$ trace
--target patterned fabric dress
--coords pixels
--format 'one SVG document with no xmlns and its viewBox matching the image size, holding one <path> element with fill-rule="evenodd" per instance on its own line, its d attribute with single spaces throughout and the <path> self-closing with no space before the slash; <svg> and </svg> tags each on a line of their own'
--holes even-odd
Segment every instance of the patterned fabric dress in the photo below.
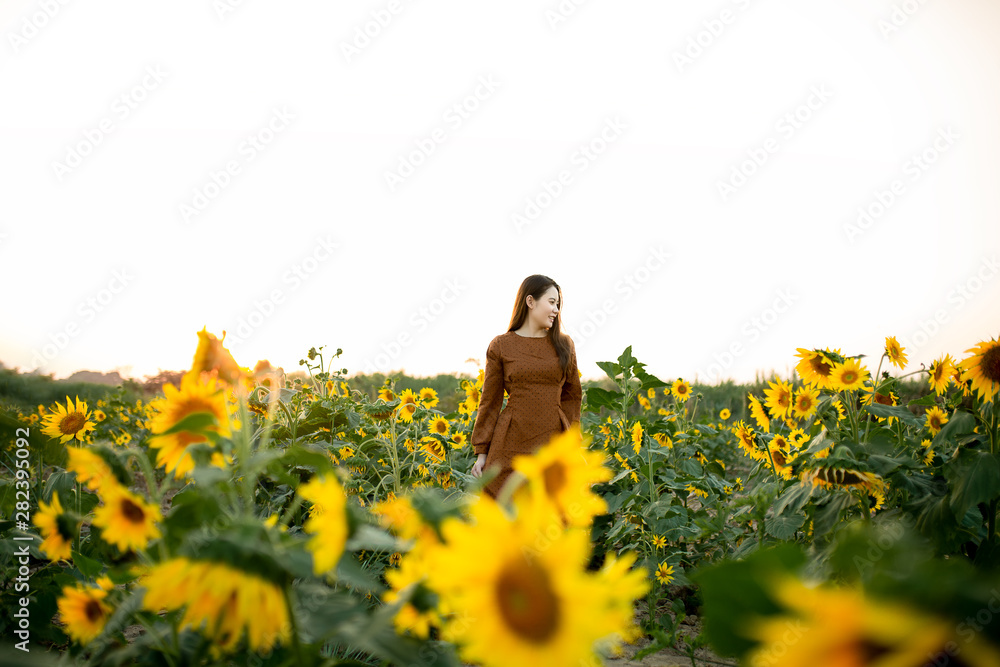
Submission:
<svg viewBox="0 0 1000 667">
<path fill-rule="evenodd" d="M 514 455 L 533 453 L 556 434 L 569 428 L 572 422 L 580 422 L 582 393 L 574 343 L 569 338 L 571 358 L 568 373 L 564 374 L 560 368 L 558 356 L 549 334 L 536 338 L 522 336 L 512 331 L 494 337 L 488 346 L 485 373 L 478 412 L 471 439 L 475 454 L 487 453 L 484 471 L 491 468 L 499 469 L 499 474 L 482 489 L 495 499 L 503 484 L 512 471 L 511 465 Z M 507 404 L 503 408 L 504 391 L 508 394 Z"/>
</svg>

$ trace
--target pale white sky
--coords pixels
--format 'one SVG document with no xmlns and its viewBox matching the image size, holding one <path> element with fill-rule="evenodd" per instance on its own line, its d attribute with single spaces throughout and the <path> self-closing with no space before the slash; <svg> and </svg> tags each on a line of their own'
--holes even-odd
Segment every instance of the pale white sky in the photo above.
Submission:
<svg viewBox="0 0 1000 667">
<path fill-rule="evenodd" d="M 518 285 L 529 273 L 549 274 L 564 288 L 563 328 L 573 336 L 584 377 L 599 377 L 597 361 L 614 359 L 628 346 L 660 378 L 752 380 L 755 369 L 789 372 L 797 347 L 836 347 L 877 360 L 886 335 L 896 335 L 917 363 L 1000 335 L 1000 161 L 1000 43 L 1000 6 L 990 0 L 938 2 L 748 0 L 688 3 L 390 1 L 329 3 L 205 0 L 164 3 L 3 1 L 0 5 L 0 266 L 3 283 L 0 362 L 63 377 L 81 368 L 138 376 L 189 367 L 201 327 L 222 334 L 241 365 L 265 358 L 292 371 L 310 346 L 342 347 L 349 372 L 403 369 L 414 375 L 476 370 L 492 337 L 506 331 Z"/>
</svg>

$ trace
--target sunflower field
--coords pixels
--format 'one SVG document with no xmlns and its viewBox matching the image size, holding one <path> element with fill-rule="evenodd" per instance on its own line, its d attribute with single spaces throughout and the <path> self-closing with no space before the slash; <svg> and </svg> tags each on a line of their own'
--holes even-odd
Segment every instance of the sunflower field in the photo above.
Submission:
<svg viewBox="0 0 1000 667">
<path fill-rule="evenodd" d="M 685 378 L 658 379 L 627 348 L 617 360 L 598 363 L 608 381 L 586 387 L 581 422 L 532 455 L 515 458 L 515 473 L 496 501 L 479 491 L 488 479 L 469 476 L 475 457 L 469 444 L 484 377 L 457 382 L 458 409 L 443 413 L 436 390 L 400 390 L 389 378 L 373 398 L 357 388 L 319 347 L 302 359 L 308 379 L 290 381 L 265 361 L 241 367 L 217 336 L 201 330 L 190 371 L 149 402 L 125 400 L 125 392 L 91 403 L 76 396 L 13 415 L 15 436 L 3 446 L 0 504 L 3 663 L 79 665 L 593 665 L 665 651 L 693 664 L 940 666 L 1000 666 L 1000 406 L 1000 340 L 980 340 L 959 360 L 945 354 L 929 368 L 908 369 L 905 349 L 889 336 L 875 371 L 838 349 L 799 349 L 793 379 L 775 379 L 731 405 L 713 404 Z"/>
</svg>

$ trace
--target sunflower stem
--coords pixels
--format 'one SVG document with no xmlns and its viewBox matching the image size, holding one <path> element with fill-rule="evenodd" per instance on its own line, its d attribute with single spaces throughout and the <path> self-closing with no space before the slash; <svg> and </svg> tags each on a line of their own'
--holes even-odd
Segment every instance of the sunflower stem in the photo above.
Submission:
<svg viewBox="0 0 1000 667">
<path fill-rule="evenodd" d="M 649 494 L 651 507 L 656 501 L 656 491 L 653 476 L 651 450 L 651 446 L 647 441 L 648 436 L 644 433 L 643 436 L 647 449 L 648 479 L 650 490 Z"/>
<path fill-rule="evenodd" d="M 872 391 L 871 403 L 873 406 L 876 400 L 878 386 L 881 379 L 880 374 L 882 363 L 887 355 L 884 352 L 879 363 L 878 369 L 876 373 Z M 869 428 L 871 423 L 871 419 L 866 419 L 866 425 L 864 437 L 864 443 L 867 443 Z"/>
<path fill-rule="evenodd" d="M 290 630 L 292 637 L 293 650 L 296 657 L 296 665 L 301 665 L 305 664 L 302 654 L 302 650 L 297 625 L 293 608 L 291 602 L 291 588 L 286 586 L 283 597 L 284 597 L 290 625 Z"/>
<path fill-rule="evenodd" d="M 155 474 L 150 461 L 143 450 L 137 448 L 130 448 L 128 452 L 135 458 L 139 464 L 146 482 L 147 491 L 159 508 L 161 500 L 161 492 L 155 478 Z"/>
</svg>

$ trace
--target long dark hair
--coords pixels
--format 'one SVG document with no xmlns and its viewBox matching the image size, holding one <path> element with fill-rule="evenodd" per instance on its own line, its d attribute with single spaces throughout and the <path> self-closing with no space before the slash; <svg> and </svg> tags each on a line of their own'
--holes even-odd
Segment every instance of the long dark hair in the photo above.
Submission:
<svg viewBox="0 0 1000 667">
<path fill-rule="evenodd" d="M 526 304 L 526 296 L 531 295 L 536 301 L 540 301 L 544 294 L 553 286 L 557 289 L 559 310 L 549 331 L 549 335 L 558 355 L 561 367 L 565 376 L 568 371 L 570 363 L 570 346 L 569 337 L 561 332 L 561 317 L 564 303 L 561 288 L 552 278 L 539 274 L 534 274 L 524 279 L 518 290 L 508 332 L 517 330 L 523 325 L 529 314 L 529 310 Z"/>
</svg>

